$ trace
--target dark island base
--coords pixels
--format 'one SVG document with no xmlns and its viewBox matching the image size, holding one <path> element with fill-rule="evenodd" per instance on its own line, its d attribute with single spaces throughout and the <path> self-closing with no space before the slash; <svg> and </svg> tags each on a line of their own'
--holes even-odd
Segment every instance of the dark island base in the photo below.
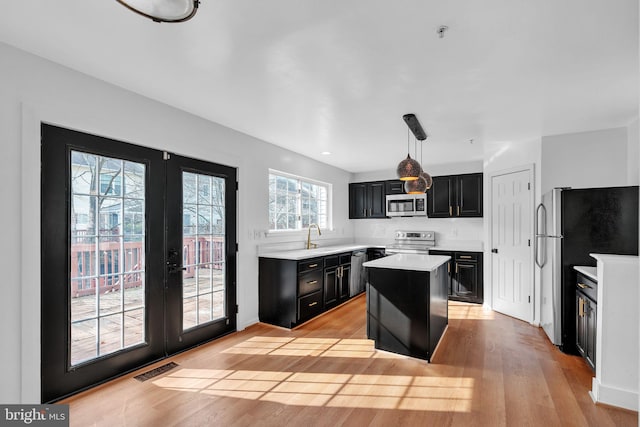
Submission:
<svg viewBox="0 0 640 427">
<path fill-rule="evenodd" d="M 431 272 L 377 268 L 368 268 L 369 279 L 367 285 L 367 337 L 375 341 L 375 348 L 430 361 L 434 351 L 448 323 L 448 293 L 446 263 Z"/>
</svg>

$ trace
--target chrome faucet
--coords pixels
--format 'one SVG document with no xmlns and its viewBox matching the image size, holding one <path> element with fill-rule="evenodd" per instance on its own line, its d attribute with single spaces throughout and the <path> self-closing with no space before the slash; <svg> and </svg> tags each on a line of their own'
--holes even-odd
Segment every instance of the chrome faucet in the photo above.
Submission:
<svg viewBox="0 0 640 427">
<path fill-rule="evenodd" d="M 317 228 L 319 237 L 321 234 L 320 227 L 315 223 L 311 223 L 308 227 L 308 234 L 306 246 L 306 249 L 311 249 L 312 245 L 314 247 L 312 248 L 317 248 L 317 244 L 313 243 L 311 243 L 310 236 L 311 228 L 313 227 Z"/>
</svg>

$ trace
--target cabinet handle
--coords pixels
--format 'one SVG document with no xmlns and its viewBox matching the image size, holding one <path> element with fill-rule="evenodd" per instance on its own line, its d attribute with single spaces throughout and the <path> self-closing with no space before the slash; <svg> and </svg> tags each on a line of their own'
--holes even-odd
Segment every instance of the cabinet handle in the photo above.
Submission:
<svg viewBox="0 0 640 427">
<path fill-rule="evenodd" d="M 472 257 L 473 256 L 460 255 L 459 258 L 466 259 L 471 259 Z"/>
<path fill-rule="evenodd" d="M 458 263 L 456 263 L 455 270 L 456 275 L 458 272 Z"/>
<path fill-rule="evenodd" d="M 581 298 L 579 298 L 579 317 L 584 317 L 585 312 L 584 311 L 584 300 Z"/>
<path fill-rule="evenodd" d="M 453 216 L 452 211 L 452 206 L 449 206 L 449 216 Z"/>
<path fill-rule="evenodd" d="M 369 216 L 372 216 L 372 210 L 370 207 L 369 212 Z"/>
<path fill-rule="evenodd" d="M 449 261 L 447 264 L 447 270 L 449 274 L 451 271 L 450 267 L 451 263 Z"/>
<path fill-rule="evenodd" d="M 314 302 L 307 305 L 310 307 L 314 306 L 318 304 L 317 300 L 316 302 Z"/>
<path fill-rule="evenodd" d="M 457 216 L 460 216 L 460 206 L 457 206 Z"/>
<path fill-rule="evenodd" d="M 314 268 L 318 266 L 318 264 L 311 264 L 307 267 L 310 268 Z"/>
<path fill-rule="evenodd" d="M 317 280 L 311 280 L 313 281 L 309 281 L 306 283 L 311 284 L 316 284 L 317 282 Z"/>
<path fill-rule="evenodd" d="M 585 289 L 587 288 L 591 289 L 591 287 L 587 285 L 581 283 L 577 283 L 577 286 L 581 288 L 581 289 Z"/>
</svg>

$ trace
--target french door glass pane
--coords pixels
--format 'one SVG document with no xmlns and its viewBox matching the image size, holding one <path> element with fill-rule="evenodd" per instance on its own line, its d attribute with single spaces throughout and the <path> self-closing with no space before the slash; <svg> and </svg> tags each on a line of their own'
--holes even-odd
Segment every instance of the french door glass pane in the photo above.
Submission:
<svg viewBox="0 0 640 427">
<path fill-rule="evenodd" d="M 69 219 L 71 228 L 70 274 L 71 322 L 70 364 L 74 365 L 145 342 L 145 295 L 144 291 L 145 263 L 145 165 L 133 162 L 76 151 L 71 151 L 71 206 Z"/>
<path fill-rule="evenodd" d="M 225 317 L 226 310 L 225 303 L 226 282 L 225 277 L 225 179 L 207 175 L 183 172 L 183 237 L 183 290 L 183 330 L 191 328 Z"/>
</svg>

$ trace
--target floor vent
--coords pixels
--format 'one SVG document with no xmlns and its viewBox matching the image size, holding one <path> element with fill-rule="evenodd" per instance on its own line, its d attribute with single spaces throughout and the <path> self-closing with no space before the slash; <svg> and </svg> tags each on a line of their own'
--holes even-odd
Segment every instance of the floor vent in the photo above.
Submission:
<svg viewBox="0 0 640 427">
<path fill-rule="evenodd" d="M 173 362 L 170 362 L 164 365 L 163 365 L 141 374 L 134 377 L 137 381 L 143 382 L 150 379 L 162 374 L 180 365 Z"/>
</svg>

